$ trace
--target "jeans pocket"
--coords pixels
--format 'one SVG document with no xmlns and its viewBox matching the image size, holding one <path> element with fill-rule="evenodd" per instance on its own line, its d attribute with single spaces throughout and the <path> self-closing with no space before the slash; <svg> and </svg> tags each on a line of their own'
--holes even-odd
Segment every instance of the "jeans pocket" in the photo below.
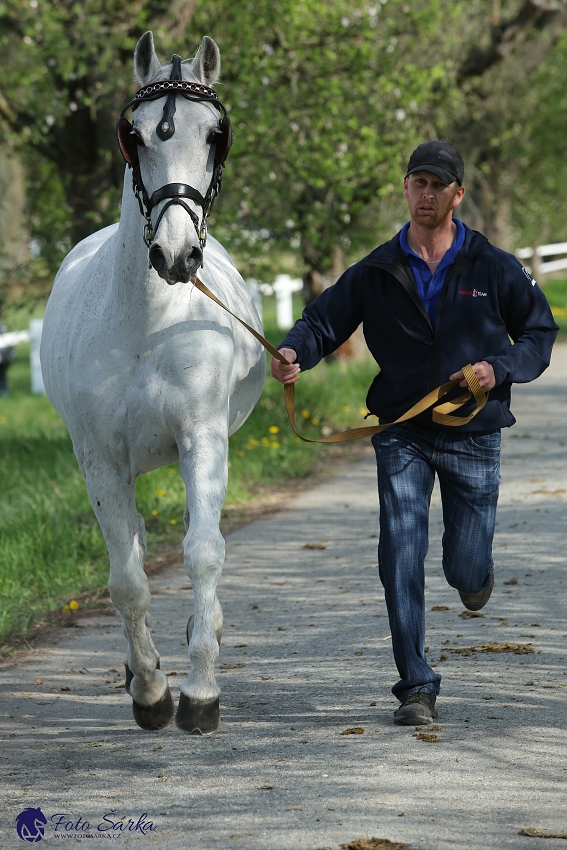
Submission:
<svg viewBox="0 0 567 850">
<path fill-rule="evenodd" d="M 499 429 L 495 430 L 478 432 L 471 432 L 467 438 L 467 442 L 470 448 L 488 452 L 497 452 L 500 450 L 501 442 L 501 433 Z"/>
</svg>

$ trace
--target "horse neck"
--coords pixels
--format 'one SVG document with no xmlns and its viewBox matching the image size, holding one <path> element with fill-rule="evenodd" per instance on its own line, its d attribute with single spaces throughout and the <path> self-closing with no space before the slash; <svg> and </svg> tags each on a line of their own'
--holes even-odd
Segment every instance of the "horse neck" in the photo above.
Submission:
<svg viewBox="0 0 567 850">
<path fill-rule="evenodd" d="M 131 171 L 126 169 L 119 226 L 116 236 L 116 247 L 112 279 L 112 288 L 118 301 L 124 301 L 128 306 L 129 312 L 136 310 L 147 318 L 147 324 L 153 324 L 169 308 L 171 301 L 171 288 L 161 280 L 153 268 L 148 268 L 148 251 L 143 239 L 143 234 L 145 221 L 131 187 Z"/>
</svg>

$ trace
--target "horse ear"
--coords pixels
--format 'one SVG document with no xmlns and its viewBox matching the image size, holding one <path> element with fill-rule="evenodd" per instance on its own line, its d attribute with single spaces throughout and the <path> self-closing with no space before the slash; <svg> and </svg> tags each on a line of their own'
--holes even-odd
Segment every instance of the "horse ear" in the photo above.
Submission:
<svg viewBox="0 0 567 850">
<path fill-rule="evenodd" d="M 150 82 L 158 73 L 161 69 L 161 63 L 156 53 L 153 38 L 153 32 L 147 31 L 139 40 L 136 47 L 134 55 L 134 71 L 135 77 L 139 84 L 143 86 Z"/>
<path fill-rule="evenodd" d="M 205 85 L 212 86 L 218 79 L 220 75 L 221 63 L 220 52 L 218 47 L 214 40 L 208 36 L 204 36 L 201 43 L 198 53 L 192 63 L 192 69 L 193 73 L 198 80 Z"/>
</svg>

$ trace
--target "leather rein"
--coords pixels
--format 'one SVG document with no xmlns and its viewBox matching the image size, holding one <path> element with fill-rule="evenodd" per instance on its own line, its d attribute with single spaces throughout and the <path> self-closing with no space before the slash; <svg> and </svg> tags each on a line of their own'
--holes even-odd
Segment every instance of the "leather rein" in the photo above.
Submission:
<svg viewBox="0 0 567 850">
<path fill-rule="evenodd" d="M 191 218 L 197 234 L 201 250 L 205 248 L 207 236 L 207 219 L 210 214 L 214 200 L 221 191 L 222 171 L 233 140 L 233 134 L 227 111 L 214 90 L 206 85 L 182 79 L 181 57 L 176 54 L 172 58 L 172 70 L 169 80 L 164 80 L 142 87 L 121 111 L 117 124 L 117 136 L 122 155 L 132 170 L 132 185 L 140 210 L 146 221 L 144 229 L 144 243 L 150 248 L 166 210 L 172 205 L 181 205 Z M 176 110 L 175 99 L 179 95 L 190 101 L 208 102 L 220 112 L 221 116 L 216 130 L 215 155 L 212 179 L 204 196 L 194 187 L 181 183 L 170 183 L 156 190 L 149 196 L 142 178 L 138 153 L 138 144 L 132 125 L 124 116 L 130 106 L 134 112 L 141 103 L 167 97 L 162 116 L 156 128 L 157 136 L 166 142 L 175 132 L 174 114 Z M 151 212 L 163 199 L 168 201 L 158 215 L 155 226 L 152 222 Z M 193 200 L 202 210 L 201 220 L 183 199 Z"/>
<path fill-rule="evenodd" d="M 483 391 L 470 363 L 461 368 L 470 390 L 443 404 L 437 403 L 460 383 L 456 380 L 448 382 L 430 392 L 393 422 L 350 429 L 318 439 L 307 438 L 298 432 L 295 421 L 295 384 L 284 384 L 284 394 L 287 413 L 292 430 L 303 442 L 318 443 L 332 443 L 349 441 L 371 436 L 385 430 L 393 425 L 408 421 L 432 407 L 432 421 L 443 426 L 458 426 L 467 424 L 482 410 L 488 399 L 488 394 Z M 232 316 L 252 334 L 272 356 L 282 363 L 289 364 L 286 358 L 256 330 L 241 319 L 213 294 L 210 289 L 195 276 L 191 281 L 196 288 Z M 461 417 L 452 415 L 474 397 L 477 405 L 469 416 Z"/>
<path fill-rule="evenodd" d="M 132 186 L 142 214 L 145 218 L 144 241 L 148 249 L 154 240 L 165 211 L 173 204 L 181 205 L 188 213 L 196 230 L 201 250 L 206 246 L 207 222 L 214 200 L 221 190 L 222 170 L 233 140 L 233 135 L 227 111 L 214 90 L 207 86 L 182 79 L 180 55 L 174 54 L 170 79 L 150 84 L 140 89 L 133 98 L 121 111 L 116 127 L 120 149 L 125 160 L 132 169 Z M 149 197 L 143 182 L 138 155 L 138 144 L 132 125 L 124 116 L 130 106 L 133 111 L 143 102 L 167 97 L 162 116 L 155 132 L 164 142 L 175 133 L 174 114 L 177 94 L 191 101 L 209 102 L 222 114 L 216 131 L 215 158 L 212 180 L 205 196 L 189 184 L 177 183 L 168 184 L 158 189 Z M 399 423 L 408 421 L 433 406 L 432 418 L 435 423 L 447 426 L 465 425 L 485 406 L 488 396 L 482 389 L 472 367 L 469 363 L 461 369 L 471 390 L 443 404 L 437 403 L 458 385 L 458 381 L 452 381 L 437 387 L 393 422 L 351 429 L 318 439 L 310 439 L 300 434 L 295 423 L 295 384 L 284 384 L 286 409 L 292 429 L 302 441 L 316 443 L 343 442 L 371 436 Z M 273 357 L 283 363 L 288 363 L 285 357 L 257 331 L 237 316 L 195 276 L 192 281 L 196 288 L 226 311 L 249 331 Z M 470 415 L 462 417 L 452 415 L 474 396 L 476 407 Z M 185 202 L 183 197 L 192 200 L 201 207 L 203 212 L 201 221 Z M 163 200 L 168 200 L 160 212 L 154 226 L 151 219 L 152 210 Z"/>
</svg>

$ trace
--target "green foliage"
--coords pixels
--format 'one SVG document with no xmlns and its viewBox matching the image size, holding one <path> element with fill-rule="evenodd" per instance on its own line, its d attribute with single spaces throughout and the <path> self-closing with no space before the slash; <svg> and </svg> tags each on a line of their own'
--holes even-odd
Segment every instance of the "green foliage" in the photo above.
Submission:
<svg viewBox="0 0 567 850">
<path fill-rule="evenodd" d="M 462 17 L 461 3 L 391 1 L 386 5 L 353 4 L 347 0 L 298 4 L 295 0 L 269 0 L 228 6 L 221 0 L 198 7 L 192 22 L 197 31 L 214 33 L 223 55 L 223 95 L 229 102 L 236 140 L 227 168 L 226 187 L 215 217 L 219 236 L 234 249 L 247 272 L 263 268 L 272 250 L 286 246 L 299 251 L 306 268 L 327 269 L 336 244 L 353 254 L 365 249 L 376 240 L 375 220 L 364 215 L 369 204 L 386 201 L 399 194 L 404 167 L 411 148 L 422 139 L 424 121 L 438 103 L 450 96 L 454 48 L 447 39 L 436 43 L 435 51 L 424 51 L 423 44 L 435 39 L 440 28 L 455 28 Z"/>
<path fill-rule="evenodd" d="M 37 300 L 48 293 L 55 272 L 64 256 L 77 241 L 101 227 L 116 221 L 124 168 L 115 145 L 114 128 L 117 110 L 132 89 L 131 57 L 137 39 L 149 26 L 149 20 L 155 18 L 158 25 L 166 20 L 166 4 L 147 2 L 126 3 L 122 0 L 45 0 L 4 0 L 0 5 L 0 117 L 0 139 L 22 159 L 27 174 L 28 226 L 35 250 L 26 269 L 16 270 L 21 283 L 16 289 L 20 299 Z M 8 274 L 0 284 L 5 289 L 12 289 L 14 281 Z"/>
<path fill-rule="evenodd" d="M 462 76 L 468 59 L 490 50 L 501 30 L 526 5 L 520 0 L 484 3 L 467 0 L 392 0 L 368 3 L 345 0 L 257 0 L 235 4 L 222 0 L 194 3 L 183 0 L 84 0 L 0 0 L 0 137 L 22 156 L 28 175 L 29 228 L 41 255 L 17 274 L 33 298 L 45 293 L 63 254 L 75 241 L 116 219 L 124 169 L 115 145 L 114 124 L 120 107 L 133 92 L 131 63 L 134 44 L 143 31 L 152 27 L 161 59 L 166 61 L 174 50 L 193 53 L 205 32 L 217 40 L 223 57 L 223 77 L 217 89 L 229 107 L 235 131 L 235 144 L 228 161 L 223 191 L 214 211 L 211 230 L 235 254 L 243 274 L 269 280 L 274 268 L 274 254 L 284 254 L 290 271 L 328 270 L 337 246 L 353 260 L 390 235 L 406 214 L 399 200 L 403 170 L 412 147 L 424 138 L 449 137 L 461 147 L 467 163 L 468 194 L 463 207 L 463 217 L 505 247 L 560 238 L 565 193 L 557 192 L 557 182 L 567 179 L 562 153 L 566 119 L 565 36 L 556 43 L 561 26 L 551 12 L 531 27 L 522 20 L 510 29 L 505 51 L 485 71 Z M 13 287 L 14 279 L 7 276 L 3 286 Z"/>
</svg>

